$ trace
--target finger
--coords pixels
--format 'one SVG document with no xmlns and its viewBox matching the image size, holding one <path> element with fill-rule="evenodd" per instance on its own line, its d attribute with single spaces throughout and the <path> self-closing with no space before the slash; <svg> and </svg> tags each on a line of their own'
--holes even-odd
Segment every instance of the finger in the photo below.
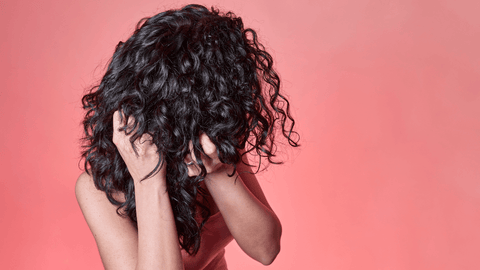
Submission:
<svg viewBox="0 0 480 270">
<path fill-rule="evenodd" d="M 113 125 L 114 131 L 118 130 L 118 129 L 121 124 L 121 118 L 120 113 L 118 110 L 114 112 L 113 119 Z"/>
<path fill-rule="evenodd" d="M 137 141 L 139 144 L 143 144 L 147 143 L 149 144 L 153 144 L 153 139 L 151 135 L 147 133 L 143 133 L 145 134 L 142 134 L 140 138 L 137 139 Z"/>
<path fill-rule="evenodd" d="M 127 128 L 125 129 L 125 133 L 129 135 L 132 135 L 130 134 L 135 133 L 138 128 L 138 126 L 135 122 L 135 120 L 133 116 L 129 116 L 129 117 L 126 121 L 125 125 Z"/>
<path fill-rule="evenodd" d="M 192 141 L 189 141 L 189 149 L 190 153 L 186 155 L 184 161 L 187 166 L 188 174 L 190 177 L 196 176 L 200 174 L 200 171 L 194 159 L 194 154 L 193 145 Z"/>
<path fill-rule="evenodd" d="M 217 151 L 216 147 L 210 139 L 206 134 L 202 132 L 199 137 L 200 144 L 204 153 L 204 155 L 202 152 L 200 157 L 208 173 L 210 173 L 215 166 L 219 163 Z M 198 165 L 194 150 L 193 142 L 189 140 L 189 146 L 190 154 L 186 155 L 185 162 L 187 166 L 189 176 L 195 176 L 200 175 L 201 171 Z"/>
<path fill-rule="evenodd" d="M 142 135 L 134 141 L 134 145 L 137 151 L 148 148 L 149 147 L 152 145 L 152 141 L 151 136 L 148 135 L 148 134 L 144 134 Z M 130 133 L 129 138 L 131 135 Z"/>
<path fill-rule="evenodd" d="M 114 131 L 118 131 L 121 128 L 126 125 L 129 127 L 133 128 L 135 122 L 133 116 L 131 116 L 129 117 L 127 122 L 125 124 L 125 118 L 123 113 L 117 110 L 117 111 L 114 112 L 113 119 L 113 123 Z M 128 130 L 129 129 L 125 130 L 128 131 Z"/>
<path fill-rule="evenodd" d="M 119 133 L 119 129 L 121 125 L 121 116 L 119 111 L 118 110 L 114 112 L 113 119 L 113 137 L 112 139 L 114 143 L 117 143 L 121 137 L 121 136 Z"/>
<path fill-rule="evenodd" d="M 125 116 L 122 111 L 118 110 L 114 112 L 113 119 L 113 135 L 112 140 L 114 144 L 118 147 L 122 144 L 121 148 L 126 150 L 135 152 L 137 154 L 141 154 L 144 148 L 150 147 L 153 142 L 152 137 L 148 134 L 143 134 L 135 141 L 133 146 L 130 142 L 131 136 L 138 130 L 138 126 L 139 125 L 135 126 L 135 119 L 132 115 L 126 120 Z M 143 144 L 146 142 L 150 142 L 150 144 Z"/>
<path fill-rule="evenodd" d="M 190 154 L 188 154 L 186 158 L 187 160 L 187 164 L 189 164 L 193 162 L 194 163 L 196 163 L 196 159 L 194 150 L 193 143 L 192 141 L 189 141 L 189 146 Z"/>
<path fill-rule="evenodd" d="M 201 172 L 201 171 L 197 164 L 193 162 L 189 164 L 187 164 L 188 176 L 192 177 L 194 176 L 198 176 Z"/>
<path fill-rule="evenodd" d="M 214 159 L 218 158 L 217 150 L 215 145 L 214 144 L 210 139 L 207 134 L 206 134 L 202 132 L 199 137 L 200 143 L 202 147 L 204 152 L 209 158 Z"/>
</svg>

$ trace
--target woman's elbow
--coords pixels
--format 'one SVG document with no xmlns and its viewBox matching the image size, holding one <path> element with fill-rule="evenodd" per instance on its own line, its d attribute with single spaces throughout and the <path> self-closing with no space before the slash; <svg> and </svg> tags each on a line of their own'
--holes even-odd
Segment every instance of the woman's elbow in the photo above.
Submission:
<svg viewBox="0 0 480 270">
<path fill-rule="evenodd" d="M 260 259 L 259 262 L 266 266 L 272 264 L 275 259 L 279 253 L 280 251 L 280 244 L 282 232 L 282 227 L 280 223 L 277 218 L 278 225 L 274 231 L 273 229 L 273 236 L 272 236 L 270 244 L 265 248 L 263 254 Z"/>
<path fill-rule="evenodd" d="M 264 252 L 263 257 L 262 255 L 260 259 L 259 257 L 259 262 L 266 266 L 267 266 L 273 263 L 273 262 L 279 253 L 280 251 L 280 243 L 277 244 L 270 248 L 269 249 L 268 251 Z"/>
</svg>

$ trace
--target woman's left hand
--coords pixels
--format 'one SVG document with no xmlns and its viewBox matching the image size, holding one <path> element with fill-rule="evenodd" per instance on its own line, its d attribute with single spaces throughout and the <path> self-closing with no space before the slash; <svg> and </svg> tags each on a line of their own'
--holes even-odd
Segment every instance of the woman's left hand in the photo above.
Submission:
<svg viewBox="0 0 480 270">
<path fill-rule="evenodd" d="M 206 134 L 202 133 L 199 137 L 200 144 L 202 147 L 206 156 L 202 154 L 201 159 L 207 171 L 207 176 L 205 184 L 214 202 L 224 219 L 229 231 L 241 248 L 251 257 L 265 265 L 270 264 L 275 258 L 280 250 L 280 241 L 282 230 L 280 222 L 278 218 L 270 207 L 254 174 L 246 159 L 237 163 L 237 174 L 231 175 L 233 171 L 233 165 L 224 164 L 219 159 L 216 146 L 212 142 Z M 193 152 L 193 145 L 190 141 L 190 152 L 185 159 L 185 162 L 188 166 L 188 174 L 190 177 L 199 175 L 201 171 L 195 160 Z"/>
<path fill-rule="evenodd" d="M 221 162 L 219 159 L 216 147 L 210 139 L 205 133 L 201 133 L 199 137 L 200 143 L 206 155 L 201 154 L 201 159 L 206 169 L 207 174 L 218 173 L 223 171 L 229 168 L 230 166 Z M 185 158 L 185 162 L 188 167 L 188 174 L 190 177 L 194 176 L 198 176 L 201 172 L 200 168 L 195 159 L 193 148 L 193 144 L 190 140 L 189 148 L 191 153 Z"/>
</svg>

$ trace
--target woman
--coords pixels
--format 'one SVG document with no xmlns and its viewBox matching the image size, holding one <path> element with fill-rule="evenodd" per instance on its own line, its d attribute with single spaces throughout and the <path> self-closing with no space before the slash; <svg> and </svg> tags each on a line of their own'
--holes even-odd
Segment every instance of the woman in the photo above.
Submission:
<svg viewBox="0 0 480 270">
<path fill-rule="evenodd" d="M 85 172 L 77 179 L 76 196 L 85 218 L 94 236 L 104 265 L 106 269 L 225 269 L 224 248 L 233 239 L 252 258 L 268 266 L 280 251 L 281 224 L 266 200 L 251 168 L 259 168 L 262 158 L 274 164 L 274 128 L 278 127 L 291 146 L 297 146 L 297 140 L 292 138 L 294 122 L 289 112 L 289 103 L 279 91 L 280 81 L 272 66 L 272 58 L 258 41 L 255 31 L 243 28 L 242 20 L 231 13 L 222 14 L 199 5 L 190 5 L 178 10 L 170 10 L 141 21 L 132 36 L 125 42 L 119 43 L 101 83 L 81 99 L 87 114 L 83 122 L 85 132 L 84 143 Z M 249 165 L 246 154 L 257 156 L 258 166 Z"/>
</svg>

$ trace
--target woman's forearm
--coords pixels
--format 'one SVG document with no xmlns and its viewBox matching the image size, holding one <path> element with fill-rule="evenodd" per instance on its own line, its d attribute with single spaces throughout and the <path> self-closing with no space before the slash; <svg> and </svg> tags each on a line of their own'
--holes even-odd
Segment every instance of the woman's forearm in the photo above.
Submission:
<svg viewBox="0 0 480 270">
<path fill-rule="evenodd" d="M 184 269 L 175 223 L 174 217 L 169 198 L 164 181 L 155 177 L 139 182 L 135 182 L 135 195 L 137 216 L 138 232 L 138 257 L 136 270 L 153 269 Z"/>
<path fill-rule="evenodd" d="M 242 181 L 242 174 L 247 172 L 239 172 L 229 178 L 228 173 L 232 171 L 227 169 L 208 175 L 205 181 L 208 189 L 222 214 L 225 221 L 232 235 L 245 253 L 263 264 L 268 265 L 273 261 L 280 250 L 281 224 L 275 213 L 252 194 Z"/>
<path fill-rule="evenodd" d="M 142 180 L 150 171 L 158 165 L 160 158 L 156 145 L 152 143 L 153 140 L 150 134 L 145 133 L 135 140 L 133 146 L 131 140 L 132 133 L 125 132 L 121 129 L 124 125 L 132 127 L 134 120 L 132 116 L 127 120 L 122 117 L 122 112 L 116 111 L 113 116 L 113 136 L 112 140 L 126 165 L 130 174 L 133 179 L 135 191 L 135 202 L 138 232 L 137 237 L 137 258 L 135 270 L 160 269 L 177 270 L 184 269 L 173 212 L 170 203 L 169 195 L 166 190 L 166 164 L 163 160 L 159 169 L 152 177 Z"/>
</svg>

